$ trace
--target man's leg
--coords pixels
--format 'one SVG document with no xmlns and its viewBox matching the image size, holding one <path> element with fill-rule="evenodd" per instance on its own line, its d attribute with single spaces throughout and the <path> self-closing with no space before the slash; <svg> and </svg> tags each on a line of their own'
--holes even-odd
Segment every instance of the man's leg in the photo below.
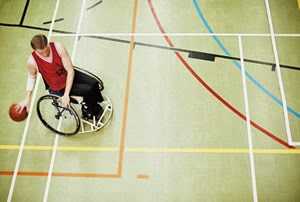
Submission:
<svg viewBox="0 0 300 202">
<path fill-rule="evenodd" d="M 96 116 L 96 118 L 100 118 L 101 114 L 102 114 L 103 110 L 99 104 L 98 103 L 93 94 L 93 86 L 87 84 L 83 84 L 73 83 L 72 89 L 71 90 L 70 95 L 82 96 L 83 98 L 82 108 L 82 112 L 84 117 L 90 119 L 94 116 Z"/>
<path fill-rule="evenodd" d="M 98 120 L 103 112 L 103 111 L 102 107 L 97 103 L 103 101 L 103 99 L 97 80 L 94 79 L 83 73 L 76 71 L 75 74 L 73 85 L 71 90 L 70 95 L 74 95 L 83 96 L 84 100 L 84 105 L 83 103 L 82 108 L 83 116 L 87 118 L 91 118 L 94 114 Z"/>
<path fill-rule="evenodd" d="M 77 84 L 85 84 L 89 86 L 91 86 L 85 89 L 83 89 L 88 91 L 88 95 L 84 98 L 86 99 L 85 101 L 92 104 L 95 104 L 103 101 L 103 97 L 99 88 L 99 86 L 98 81 L 91 77 L 81 72 L 77 71 L 75 71 L 74 82 L 72 83 Z"/>
</svg>

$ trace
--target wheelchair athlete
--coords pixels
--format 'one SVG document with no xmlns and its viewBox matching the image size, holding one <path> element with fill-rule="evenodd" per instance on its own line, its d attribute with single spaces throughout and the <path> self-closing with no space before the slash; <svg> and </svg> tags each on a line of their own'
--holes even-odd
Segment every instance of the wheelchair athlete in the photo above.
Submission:
<svg viewBox="0 0 300 202">
<path fill-rule="evenodd" d="M 57 95 L 61 97 L 62 106 L 67 108 L 70 107 L 70 96 L 83 96 L 82 109 L 82 116 L 86 119 L 92 119 L 94 115 L 98 121 L 104 111 L 98 103 L 104 101 L 100 91 L 99 86 L 97 81 L 81 72 L 75 71 L 70 57 L 64 46 L 58 42 L 50 42 L 49 44 L 45 35 L 40 34 L 33 37 L 31 41 L 31 46 L 33 50 L 27 61 L 28 72 L 28 76 L 26 90 L 26 96 L 24 100 L 18 103 L 17 110 L 21 112 L 25 107 L 28 112 L 29 110 L 29 106 L 32 93 L 35 85 L 37 72 L 40 73 L 50 94 Z"/>
</svg>

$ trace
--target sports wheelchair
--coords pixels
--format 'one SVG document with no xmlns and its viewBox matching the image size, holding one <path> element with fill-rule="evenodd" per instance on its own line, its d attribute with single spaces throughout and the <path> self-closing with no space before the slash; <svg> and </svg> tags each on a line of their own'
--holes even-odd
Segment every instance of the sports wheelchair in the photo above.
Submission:
<svg viewBox="0 0 300 202">
<path fill-rule="evenodd" d="M 48 94 L 43 96 L 39 98 L 36 108 L 38 116 L 43 125 L 55 133 L 59 135 L 68 136 L 74 135 L 78 133 L 85 133 L 97 131 L 104 127 L 109 121 L 112 115 L 113 110 L 111 101 L 106 95 L 102 94 L 104 100 L 100 104 L 104 111 L 98 121 L 94 115 L 92 119 L 87 119 L 80 116 L 81 112 L 81 104 L 82 97 L 76 96 L 70 96 L 70 108 L 66 108 L 62 107 L 60 97 L 52 94 Z M 98 82 L 100 91 L 104 90 L 104 85 L 101 79 L 95 75 L 88 71 L 78 67 L 74 67 L 75 71 L 78 71 L 94 79 Z"/>
</svg>

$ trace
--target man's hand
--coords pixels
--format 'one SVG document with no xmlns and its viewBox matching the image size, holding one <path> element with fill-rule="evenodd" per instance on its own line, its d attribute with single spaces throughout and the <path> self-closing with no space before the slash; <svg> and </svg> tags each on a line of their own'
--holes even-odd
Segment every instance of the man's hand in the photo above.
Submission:
<svg viewBox="0 0 300 202">
<path fill-rule="evenodd" d="M 66 108 L 69 108 L 70 106 L 70 97 L 66 95 L 65 95 L 61 97 L 62 102 L 62 106 Z"/>
<path fill-rule="evenodd" d="M 28 99 L 24 99 L 24 100 L 18 103 L 16 107 L 17 112 L 21 113 L 24 108 L 26 108 L 27 114 L 29 111 L 29 107 L 30 101 Z"/>
</svg>

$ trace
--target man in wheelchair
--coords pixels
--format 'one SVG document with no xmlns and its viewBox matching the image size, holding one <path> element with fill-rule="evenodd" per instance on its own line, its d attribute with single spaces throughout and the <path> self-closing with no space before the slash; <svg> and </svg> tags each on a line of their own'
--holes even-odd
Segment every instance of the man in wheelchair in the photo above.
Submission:
<svg viewBox="0 0 300 202">
<path fill-rule="evenodd" d="M 103 111 L 102 107 L 98 103 L 102 103 L 103 98 L 97 81 L 85 74 L 79 71 L 75 71 L 70 57 L 64 46 L 58 42 L 48 42 L 46 36 L 40 34 L 33 37 L 31 41 L 31 46 L 33 50 L 27 61 L 28 75 L 26 90 L 26 96 L 24 100 L 18 103 L 17 110 L 21 111 L 25 108 L 29 111 L 29 106 L 31 97 L 35 84 L 37 72 L 40 73 L 44 81 L 46 88 L 50 93 L 61 97 L 62 106 L 66 108 L 70 108 L 70 96 L 83 96 L 82 109 L 82 115 L 84 119 L 92 119 L 95 115 L 96 121 L 100 118 Z"/>
</svg>

